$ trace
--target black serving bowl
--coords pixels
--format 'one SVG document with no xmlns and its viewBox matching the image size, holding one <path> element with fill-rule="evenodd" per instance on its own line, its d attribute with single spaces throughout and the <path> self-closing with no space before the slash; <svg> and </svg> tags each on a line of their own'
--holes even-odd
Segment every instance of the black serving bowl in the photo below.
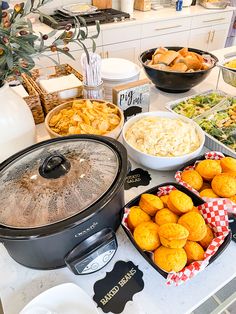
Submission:
<svg viewBox="0 0 236 314">
<path fill-rule="evenodd" d="M 189 52 L 194 52 L 202 55 L 206 54 L 211 56 L 215 61 L 212 67 L 206 70 L 201 70 L 193 72 L 182 72 L 166 71 L 152 68 L 145 63 L 152 60 L 152 56 L 157 48 L 153 48 L 144 52 L 140 55 L 139 59 L 148 77 L 156 87 L 163 91 L 171 93 L 178 93 L 185 92 L 189 90 L 200 83 L 209 75 L 211 71 L 215 66 L 218 61 L 217 57 L 208 52 L 197 49 L 192 48 L 188 48 Z M 179 51 L 183 47 L 165 47 L 169 50 Z"/>
<path fill-rule="evenodd" d="M 194 206 L 198 206 L 205 203 L 204 200 L 191 191 L 189 190 L 185 187 L 177 183 L 169 182 L 167 182 L 154 187 L 144 192 L 137 196 L 129 202 L 126 204 L 124 208 L 130 208 L 133 206 L 138 206 L 140 199 L 142 194 L 146 193 L 150 194 L 154 194 L 156 195 L 160 187 L 168 186 L 171 185 L 175 187 L 175 188 L 191 197 L 192 200 L 194 204 Z M 125 232 L 135 247 L 148 263 L 156 270 L 165 278 L 167 278 L 168 274 L 168 273 L 163 270 L 156 265 L 152 259 L 150 253 L 146 251 L 144 251 L 139 247 L 135 241 L 131 232 L 122 224 L 122 226 Z M 223 253 L 224 250 L 226 249 L 230 242 L 232 237 L 232 233 L 230 232 L 229 232 L 224 241 L 218 249 L 216 253 L 210 258 L 209 263 L 210 264 Z"/>
</svg>

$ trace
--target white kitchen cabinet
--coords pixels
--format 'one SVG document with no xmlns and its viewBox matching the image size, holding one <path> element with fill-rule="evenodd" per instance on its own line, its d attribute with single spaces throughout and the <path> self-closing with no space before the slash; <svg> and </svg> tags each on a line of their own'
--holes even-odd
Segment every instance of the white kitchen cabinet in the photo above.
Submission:
<svg viewBox="0 0 236 314">
<path fill-rule="evenodd" d="M 125 26 L 125 21 L 124 23 L 124 27 L 122 28 L 116 28 L 104 30 L 102 32 L 102 39 L 103 45 L 107 45 L 125 42 L 127 42 L 140 39 L 141 27 L 141 25 L 129 26 Z"/>
<path fill-rule="evenodd" d="M 138 63 L 138 58 L 140 54 L 140 40 L 136 40 L 132 41 L 121 43 L 110 45 L 103 46 L 103 57 L 106 58 L 123 58 L 129 60 L 133 62 Z"/>
<path fill-rule="evenodd" d="M 215 25 L 224 24 L 230 24 L 232 16 L 232 12 L 228 11 L 230 12 L 221 12 L 206 14 L 198 16 L 193 16 L 192 18 L 191 29 L 206 27 Z"/>
<path fill-rule="evenodd" d="M 191 19 L 192 18 L 188 17 L 187 18 L 175 19 L 169 20 L 159 21 L 152 23 L 147 23 L 142 25 L 141 32 L 141 38 L 155 37 L 156 36 L 163 35 L 171 33 L 178 33 L 180 32 L 189 30 L 191 26 Z"/>
<path fill-rule="evenodd" d="M 211 26 L 209 27 L 202 28 L 191 30 L 190 32 L 189 43 L 189 47 L 194 48 L 195 48 L 207 51 L 208 50 L 208 46 L 211 36 L 211 32 L 212 28 Z"/>
<path fill-rule="evenodd" d="M 229 26 L 229 24 L 218 24 L 220 25 L 209 26 L 204 28 L 194 29 L 190 31 L 189 43 L 189 47 L 197 48 L 203 50 L 210 51 L 219 49 L 224 48 L 228 32 Z"/>
<path fill-rule="evenodd" d="M 225 47 L 226 40 L 229 28 L 229 24 L 218 24 L 220 25 L 216 25 L 213 27 L 212 28 L 210 40 L 209 39 L 208 51 L 211 51 L 221 49 Z"/>
<path fill-rule="evenodd" d="M 142 52 L 149 49 L 154 48 L 161 46 L 165 47 L 170 46 L 178 46 L 182 47 L 184 46 L 188 46 L 189 29 L 188 31 L 174 33 L 163 35 L 153 37 L 142 39 L 141 40 L 141 52 Z"/>
<path fill-rule="evenodd" d="M 78 50 L 76 51 L 72 51 L 70 52 L 72 56 L 73 56 L 75 60 L 74 60 L 67 56 L 61 53 L 59 55 L 59 62 L 60 64 L 64 64 L 66 63 L 70 65 L 75 69 L 82 73 L 82 68 L 80 58 L 81 60 L 81 56 L 84 51 L 82 50 Z M 102 49 L 101 47 L 97 47 L 96 52 L 97 53 L 101 55 L 102 55 Z"/>
</svg>

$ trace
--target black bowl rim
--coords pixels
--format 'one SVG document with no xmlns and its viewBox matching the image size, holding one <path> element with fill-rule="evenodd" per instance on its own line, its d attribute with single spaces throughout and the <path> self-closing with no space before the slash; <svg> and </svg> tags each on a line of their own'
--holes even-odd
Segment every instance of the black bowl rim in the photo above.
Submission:
<svg viewBox="0 0 236 314">
<path fill-rule="evenodd" d="M 208 71 L 213 69 L 219 61 L 217 57 L 209 52 L 195 48 L 188 48 L 189 50 L 197 53 L 200 52 L 203 54 L 207 54 L 211 56 L 215 61 L 213 66 L 205 70 L 199 70 L 191 72 L 170 71 L 169 71 L 158 69 L 156 69 L 144 63 L 142 60 L 143 55 L 156 50 L 158 47 L 156 48 L 152 48 L 147 50 L 143 52 L 139 55 L 139 60 L 142 65 L 150 69 L 160 71 L 166 73 L 183 74 L 187 76 L 187 75 L 191 75 L 195 73 L 204 73 Z M 164 48 L 172 50 L 178 49 L 180 50 L 181 49 L 185 47 L 171 46 L 172 47 L 167 46 L 169 47 L 162 47 Z"/>
<path fill-rule="evenodd" d="M 181 191 L 184 192 L 192 198 L 194 202 L 198 202 L 202 204 L 205 203 L 204 200 L 191 191 L 189 190 L 185 187 L 184 186 L 174 182 L 167 182 L 153 187 L 141 193 L 131 200 L 124 206 L 123 210 L 123 212 L 125 208 L 129 208 L 137 203 L 140 198 L 142 194 L 147 193 L 152 194 L 156 193 L 159 188 L 164 186 L 171 185 L 175 187 Z M 134 240 L 133 236 L 131 236 L 131 232 L 127 230 L 127 229 L 122 223 L 121 225 L 122 227 L 129 239 L 136 249 L 152 267 L 156 270 L 165 278 L 167 278 L 170 273 L 168 273 L 163 270 L 157 266 L 147 254 L 145 251 L 141 250 Z M 229 233 L 226 237 L 224 241 L 218 249 L 216 253 L 210 258 L 209 263 L 207 267 L 219 256 L 220 256 L 230 243 L 232 237 L 232 233 L 231 229 Z"/>
</svg>

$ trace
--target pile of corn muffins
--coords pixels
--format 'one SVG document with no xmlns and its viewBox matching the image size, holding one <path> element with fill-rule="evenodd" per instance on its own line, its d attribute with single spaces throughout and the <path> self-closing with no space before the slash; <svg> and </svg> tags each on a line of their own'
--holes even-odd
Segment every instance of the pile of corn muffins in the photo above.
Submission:
<svg viewBox="0 0 236 314">
<path fill-rule="evenodd" d="M 154 261 L 157 266 L 166 272 L 178 272 L 194 261 L 200 261 L 204 259 L 204 253 L 214 237 L 213 230 L 206 224 L 204 219 L 198 210 L 194 205 L 192 199 L 186 194 L 178 190 L 172 190 L 169 195 L 159 197 L 152 194 L 142 194 L 139 202 L 139 206 L 131 206 L 127 219 L 128 226 L 133 235 L 135 241 L 140 248 L 145 251 L 152 251 L 154 254 Z"/>
<path fill-rule="evenodd" d="M 201 197 L 216 198 L 227 198 L 236 204 L 236 159 L 231 157 L 225 157 L 220 160 L 214 160 L 208 159 L 200 161 L 196 166 L 195 169 L 186 170 L 182 172 L 181 176 L 181 180 L 185 182 L 197 191 L 198 191 Z"/>
</svg>

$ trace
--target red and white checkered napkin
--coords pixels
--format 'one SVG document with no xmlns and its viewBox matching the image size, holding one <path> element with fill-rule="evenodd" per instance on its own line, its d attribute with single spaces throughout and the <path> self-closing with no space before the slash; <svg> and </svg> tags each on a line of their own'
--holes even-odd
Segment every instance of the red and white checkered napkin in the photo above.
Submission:
<svg viewBox="0 0 236 314">
<path fill-rule="evenodd" d="M 177 171 L 175 175 L 175 178 L 177 182 L 196 194 L 197 195 L 199 196 L 199 192 L 197 191 L 188 184 L 181 179 L 181 177 L 182 171 Z M 221 152 L 217 152 L 213 151 L 211 152 L 207 152 L 205 155 L 205 159 L 219 160 L 225 157 Z M 231 213 L 235 213 L 236 215 L 236 204 L 230 200 L 229 199 L 225 199 L 225 201 L 227 204 L 228 212 Z M 197 160 L 194 165 L 186 167 L 183 171 L 189 170 L 191 169 L 195 169 L 196 165 L 202 160 Z M 206 197 L 202 198 L 207 202 L 213 200 L 210 198 L 204 198 Z"/>
<path fill-rule="evenodd" d="M 196 261 L 187 266 L 181 271 L 177 273 L 170 273 L 167 278 L 167 285 L 175 285 L 177 286 L 185 282 L 196 275 L 201 271 L 206 268 L 209 263 L 209 259 L 215 254 L 220 246 L 224 241 L 225 237 L 228 235 L 229 231 L 228 224 L 227 203 L 225 199 L 217 199 L 210 202 L 201 205 L 197 207 L 203 216 L 206 223 L 212 228 L 214 232 L 216 237 L 212 241 L 205 252 L 204 259 L 203 261 Z M 172 190 L 177 189 L 172 186 L 167 186 L 159 188 L 158 196 L 168 195 Z"/>
</svg>

